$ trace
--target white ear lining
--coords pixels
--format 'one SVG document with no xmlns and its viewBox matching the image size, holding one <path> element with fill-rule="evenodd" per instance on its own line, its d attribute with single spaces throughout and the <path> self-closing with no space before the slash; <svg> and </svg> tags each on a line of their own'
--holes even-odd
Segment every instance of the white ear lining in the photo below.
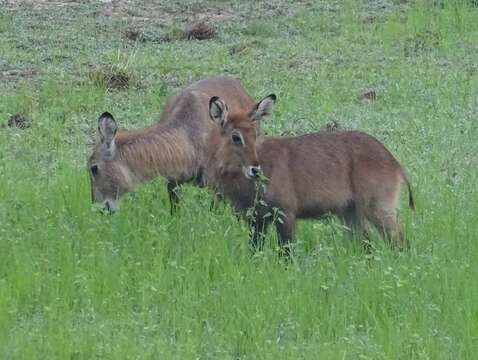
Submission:
<svg viewBox="0 0 478 360">
<path fill-rule="evenodd" d="M 115 135 L 117 130 L 117 126 L 116 122 L 110 113 L 103 113 L 100 117 L 98 121 L 98 130 L 103 140 L 104 140 L 109 143 L 111 142 Z"/>
<path fill-rule="evenodd" d="M 113 157 L 115 148 L 115 143 L 114 139 L 117 131 L 117 125 L 113 117 L 110 113 L 105 112 L 99 117 L 98 122 L 98 131 L 100 136 L 101 144 L 101 150 L 104 157 L 109 158 Z"/>
<path fill-rule="evenodd" d="M 255 110 L 252 115 L 252 120 L 254 121 L 258 121 L 271 114 L 274 108 L 276 100 L 276 95 L 272 94 L 266 97 L 258 103 Z"/>
<path fill-rule="evenodd" d="M 227 123 L 227 115 L 228 111 L 226 103 L 218 97 L 214 96 L 216 97 L 211 98 L 209 107 L 209 111 L 211 119 L 217 124 L 222 127 L 225 127 Z"/>
</svg>

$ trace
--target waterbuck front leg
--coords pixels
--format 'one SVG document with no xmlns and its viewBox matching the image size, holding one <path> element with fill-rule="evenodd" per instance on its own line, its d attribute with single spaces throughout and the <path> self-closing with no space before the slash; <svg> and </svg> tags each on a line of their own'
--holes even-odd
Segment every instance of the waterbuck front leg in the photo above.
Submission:
<svg viewBox="0 0 478 360">
<path fill-rule="evenodd" d="M 176 212 L 179 201 L 179 198 L 178 193 L 180 184 L 176 181 L 170 180 L 168 180 L 167 184 L 167 188 L 169 197 L 170 205 L 170 213 L 172 216 Z"/>
<path fill-rule="evenodd" d="M 219 209 L 219 205 L 224 201 L 224 198 L 222 194 L 216 191 L 213 191 L 212 196 L 212 198 L 210 206 L 210 211 L 216 211 Z"/>
<path fill-rule="evenodd" d="M 270 222 L 268 218 L 256 214 L 256 215 L 249 220 L 250 228 L 250 246 L 252 251 L 258 251 L 256 250 L 262 251 L 264 244 L 265 236 L 268 226 Z"/>
<path fill-rule="evenodd" d="M 296 218 L 294 214 L 288 213 L 283 213 L 276 221 L 276 228 L 279 240 L 280 251 L 280 255 L 290 259 L 290 253 L 291 251 L 290 246 L 294 236 Z"/>
</svg>

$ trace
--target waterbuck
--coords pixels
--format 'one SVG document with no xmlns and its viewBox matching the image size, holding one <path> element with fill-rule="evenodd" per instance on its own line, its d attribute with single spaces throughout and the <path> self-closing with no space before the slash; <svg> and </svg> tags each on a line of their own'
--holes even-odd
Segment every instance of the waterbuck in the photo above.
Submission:
<svg viewBox="0 0 478 360">
<path fill-rule="evenodd" d="M 255 103 L 247 93 L 238 79 L 227 77 L 212 77 L 194 83 L 175 96 L 166 104 L 159 122 L 148 128 L 129 130 L 119 129 L 112 115 L 106 111 L 98 119 L 99 138 L 94 146 L 88 162 L 88 171 L 90 176 L 92 201 L 103 204 L 107 211 L 115 211 L 120 196 L 134 189 L 135 185 L 151 180 L 159 176 L 166 177 L 172 212 L 178 199 L 175 190 L 176 186 L 186 182 L 202 183 L 203 164 L 207 133 L 213 125 L 208 114 L 209 99 L 215 94 L 221 94 L 233 110 L 250 109 Z"/>
<path fill-rule="evenodd" d="M 403 249 L 408 247 L 407 241 L 401 236 L 397 216 L 397 208 L 402 181 L 408 186 L 410 208 L 414 209 L 413 197 L 409 181 L 403 168 L 388 150 L 374 137 L 358 131 L 321 132 L 293 137 L 266 137 L 257 139 L 252 123 L 270 114 L 275 103 L 275 96 L 270 95 L 248 112 L 240 111 L 228 111 L 227 103 L 217 97 L 211 97 L 209 108 L 210 117 L 217 124 L 209 133 L 206 173 L 207 183 L 228 198 L 238 211 L 249 216 L 251 228 L 251 244 L 253 248 L 262 247 L 264 231 L 274 218 L 282 251 L 287 255 L 297 219 L 318 218 L 327 214 L 334 214 L 341 219 L 352 234 L 356 232 L 365 233 L 368 224 L 372 224 L 392 246 Z M 261 172 L 266 180 L 261 182 Z"/>
</svg>

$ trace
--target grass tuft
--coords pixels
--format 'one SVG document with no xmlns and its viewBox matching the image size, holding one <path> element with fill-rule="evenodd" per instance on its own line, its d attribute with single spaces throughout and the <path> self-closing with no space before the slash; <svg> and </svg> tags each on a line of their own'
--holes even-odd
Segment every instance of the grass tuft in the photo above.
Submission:
<svg viewBox="0 0 478 360">
<path fill-rule="evenodd" d="M 217 32 L 215 28 L 205 22 L 201 21 L 191 25 L 185 32 L 185 37 L 189 40 L 207 40 L 215 38 L 217 36 Z"/>
<path fill-rule="evenodd" d="M 113 65 L 90 65 L 87 74 L 87 82 L 94 86 L 111 90 L 125 90 L 131 87 L 136 88 L 140 86 L 140 81 L 138 75 L 134 73 L 134 71 L 121 66 Z"/>
<path fill-rule="evenodd" d="M 9 117 L 7 124 L 11 129 L 13 127 L 21 129 L 26 129 L 31 127 L 31 119 L 30 119 L 23 114 L 15 114 Z"/>
</svg>

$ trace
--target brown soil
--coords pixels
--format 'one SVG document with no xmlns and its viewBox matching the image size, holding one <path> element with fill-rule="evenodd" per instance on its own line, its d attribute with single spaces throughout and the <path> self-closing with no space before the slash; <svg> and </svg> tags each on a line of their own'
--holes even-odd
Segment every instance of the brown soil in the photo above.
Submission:
<svg viewBox="0 0 478 360">
<path fill-rule="evenodd" d="M 8 82 L 9 81 L 18 81 L 22 79 L 29 79 L 33 77 L 38 74 L 38 71 L 34 69 L 22 69 L 24 70 L 16 69 L 10 69 L 12 70 L 1 71 L 0 74 L 0 80 Z"/>
</svg>

